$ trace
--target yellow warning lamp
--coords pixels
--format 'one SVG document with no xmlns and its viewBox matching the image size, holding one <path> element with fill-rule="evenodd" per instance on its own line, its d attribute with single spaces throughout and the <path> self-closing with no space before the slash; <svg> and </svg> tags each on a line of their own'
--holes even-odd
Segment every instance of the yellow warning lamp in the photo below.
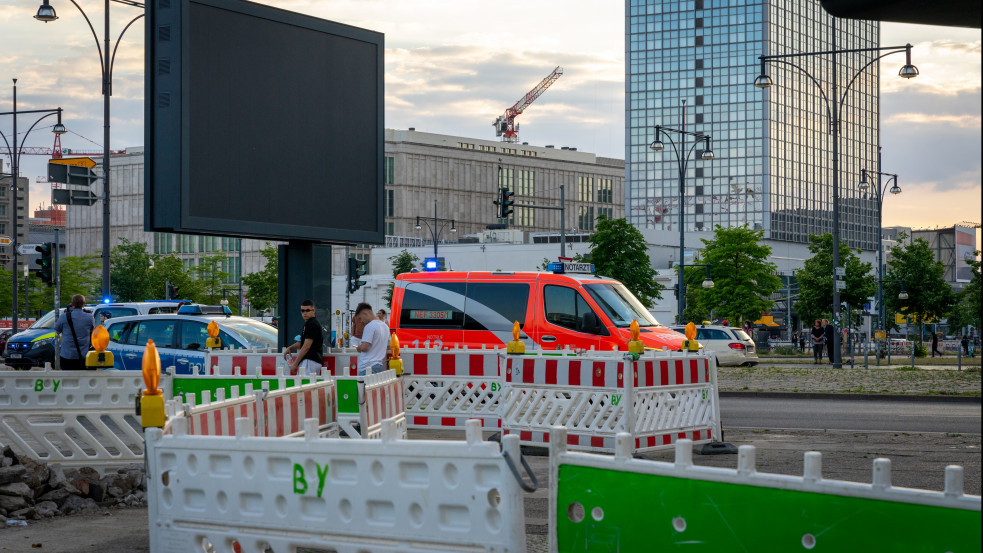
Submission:
<svg viewBox="0 0 983 553">
<path fill-rule="evenodd" d="M 695 339 L 697 332 L 696 326 L 693 322 L 689 322 L 684 329 L 684 333 L 687 339 L 683 343 L 683 349 L 687 351 L 696 352 L 699 350 L 699 342 Z"/>
<path fill-rule="evenodd" d="M 520 330 L 520 326 L 518 321 L 514 321 L 512 332 L 513 340 L 507 343 L 507 354 L 525 354 L 525 344 L 519 340 Z"/>
<path fill-rule="evenodd" d="M 400 349 L 399 341 L 395 333 L 392 333 L 390 340 L 391 357 L 388 364 L 389 370 L 395 370 L 397 376 L 402 376 L 403 372 L 403 361 L 400 357 L 399 347 Z"/>
<path fill-rule="evenodd" d="M 153 340 L 149 339 L 146 345 L 142 361 L 142 374 L 146 389 L 142 391 L 140 398 L 140 411 L 142 427 L 163 427 L 166 420 L 164 409 L 164 399 L 162 390 L 158 388 L 161 373 L 160 358 Z"/>
<path fill-rule="evenodd" d="M 637 355 L 644 353 L 644 344 L 640 339 L 640 328 L 636 319 L 633 319 L 629 327 L 631 340 L 628 343 L 628 352 Z"/>
<path fill-rule="evenodd" d="M 209 337 L 206 341 L 206 347 L 210 349 L 219 349 L 222 347 L 221 340 L 219 337 L 219 328 L 217 323 L 213 319 L 207 326 L 207 332 Z"/>
<path fill-rule="evenodd" d="M 85 360 L 85 364 L 87 368 L 114 368 L 114 357 L 112 352 L 105 351 L 108 346 L 109 340 L 109 335 L 107 330 L 102 325 L 98 325 L 93 331 L 90 337 L 90 342 L 94 350 L 87 353 Z"/>
</svg>

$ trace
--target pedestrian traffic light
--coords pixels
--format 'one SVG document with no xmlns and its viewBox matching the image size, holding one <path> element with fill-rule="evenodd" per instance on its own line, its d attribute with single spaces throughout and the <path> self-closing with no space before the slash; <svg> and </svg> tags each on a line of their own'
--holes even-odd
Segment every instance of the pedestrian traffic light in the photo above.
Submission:
<svg viewBox="0 0 983 553">
<path fill-rule="evenodd" d="M 367 270 L 363 268 L 367 261 L 357 259 L 354 255 L 349 257 L 348 274 L 348 289 L 350 293 L 354 293 L 357 289 L 366 284 L 366 282 L 358 279 L 367 273 Z"/>
<path fill-rule="evenodd" d="M 499 199 L 497 203 L 499 209 L 498 216 L 501 220 L 507 218 L 513 213 L 514 197 L 514 192 L 513 192 L 506 188 L 501 188 L 499 191 Z"/>
<path fill-rule="evenodd" d="M 35 247 L 35 250 L 40 253 L 40 258 L 34 262 L 40 266 L 38 271 L 38 275 L 41 280 L 50 286 L 54 284 L 54 280 L 52 258 L 52 249 L 55 243 L 47 242 Z"/>
</svg>

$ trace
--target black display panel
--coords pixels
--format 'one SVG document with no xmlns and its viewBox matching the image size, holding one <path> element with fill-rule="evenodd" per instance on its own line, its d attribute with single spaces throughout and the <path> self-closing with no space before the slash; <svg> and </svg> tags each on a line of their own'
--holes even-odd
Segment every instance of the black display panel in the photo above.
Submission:
<svg viewBox="0 0 983 553">
<path fill-rule="evenodd" d="M 384 239 L 382 203 L 383 119 L 383 34 L 239 0 L 154 0 L 148 4 L 146 90 L 146 229 L 156 231 L 344 243 L 382 243 Z"/>
</svg>

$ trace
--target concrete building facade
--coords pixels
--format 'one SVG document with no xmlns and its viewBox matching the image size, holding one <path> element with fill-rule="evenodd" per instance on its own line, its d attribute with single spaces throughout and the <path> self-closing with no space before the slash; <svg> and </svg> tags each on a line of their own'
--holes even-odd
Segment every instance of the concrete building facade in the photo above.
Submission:
<svg viewBox="0 0 983 553">
<path fill-rule="evenodd" d="M 8 175 L 0 176 L 0 236 L 10 241 L 10 244 L 0 244 L 0 267 L 8 271 L 12 270 L 13 258 L 13 241 L 16 233 L 16 242 L 20 244 L 28 243 L 29 236 L 28 225 L 29 221 L 27 216 L 29 199 L 29 180 L 23 176 L 17 179 L 18 184 L 17 209 L 15 214 L 13 207 L 13 202 L 15 193 L 12 178 Z M 21 256 L 18 269 L 25 266 L 25 259 Z"/>
</svg>

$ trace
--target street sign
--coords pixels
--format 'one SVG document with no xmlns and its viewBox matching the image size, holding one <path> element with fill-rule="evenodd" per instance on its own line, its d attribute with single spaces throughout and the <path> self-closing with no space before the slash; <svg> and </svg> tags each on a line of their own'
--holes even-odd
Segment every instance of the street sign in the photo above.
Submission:
<svg viewBox="0 0 983 553">
<path fill-rule="evenodd" d="M 35 248 L 42 245 L 40 244 L 30 243 L 32 244 L 19 244 L 17 249 L 19 255 L 33 255 L 37 254 Z"/>
<path fill-rule="evenodd" d="M 844 267 L 836 267 L 834 270 L 834 274 L 839 277 L 845 277 L 846 273 Z"/>
<path fill-rule="evenodd" d="M 62 164 L 48 162 L 48 182 L 86 186 L 90 186 L 97 178 L 94 172 L 88 167 Z"/>
<path fill-rule="evenodd" d="M 836 279 L 835 284 L 836 289 L 842 290 L 846 289 L 846 282 L 842 280 L 837 280 Z"/>
<path fill-rule="evenodd" d="M 886 339 L 886 331 L 880 330 L 875 330 L 874 333 L 875 339 Z"/>
<path fill-rule="evenodd" d="M 12 243 L 12 239 L 10 237 L 6 236 L 0 236 L 0 245 L 4 246 L 9 245 Z"/>
<path fill-rule="evenodd" d="M 49 159 L 49 163 L 51 163 L 89 168 L 93 168 L 98 164 L 93 159 L 86 157 L 80 157 L 76 158 L 71 158 Z"/>
<path fill-rule="evenodd" d="M 100 198 L 88 190 L 52 189 L 52 203 L 59 205 L 78 205 L 91 206 Z"/>
</svg>

